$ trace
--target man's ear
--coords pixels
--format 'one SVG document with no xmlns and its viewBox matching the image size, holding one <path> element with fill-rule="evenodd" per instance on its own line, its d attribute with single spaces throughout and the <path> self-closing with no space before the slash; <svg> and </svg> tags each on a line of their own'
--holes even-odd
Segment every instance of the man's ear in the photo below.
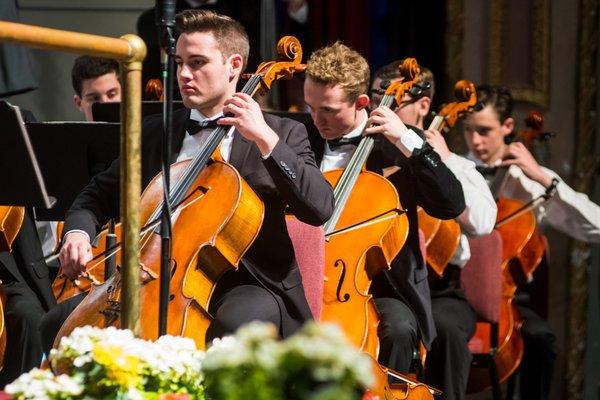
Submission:
<svg viewBox="0 0 600 400">
<path fill-rule="evenodd" d="M 506 136 L 513 132 L 515 124 L 514 118 L 510 117 L 509 117 L 502 123 L 501 128 L 502 134 L 504 138 Z"/>
<path fill-rule="evenodd" d="M 356 110 L 361 110 L 365 108 L 369 105 L 369 101 L 370 101 L 368 96 L 364 94 L 361 95 L 360 94 L 355 103 L 355 106 Z"/>
<path fill-rule="evenodd" d="M 431 99 L 428 97 L 423 97 L 417 100 L 417 109 L 419 116 L 423 118 L 427 116 L 429 112 L 431 104 Z"/>
<path fill-rule="evenodd" d="M 239 54 L 234 54 L 229 57 L 228 61 L 230 69 L 230 80 L 237 77 L 241 76 L 241 75 L 243 71 L 244 62 L 243 61 L 243 57 Z"/>
<path fill-rule="evenodd" d="M 74 95 L 73 98 L 74 104 L 77 109 L 81 112 L 83 112 L 81 105 L 82 100 L 78 95 Z"/>
</svg>

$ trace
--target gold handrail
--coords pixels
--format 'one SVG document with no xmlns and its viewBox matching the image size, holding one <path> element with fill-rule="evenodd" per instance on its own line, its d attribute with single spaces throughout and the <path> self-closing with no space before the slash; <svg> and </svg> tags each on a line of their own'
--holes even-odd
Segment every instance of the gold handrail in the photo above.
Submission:
<svg viewBox="0 0 600 400">
<path fill-rule="evenodd" d="M 141 191 L 141 76 L 142 62 L 146 55 L 146 45 L 137 35 L 125 35 L 120 38 L 115 38 L 47 28 L 4 21 L 0 21 L 0 42 L 9 42 L 37 48 L 55 50 L 117 59 L 120 63 L 121 79 L 123 86 L 123 98 L 121 102 L 121 178 L 120 189 L 121 197 L 120 208 L 122 218 L 123 246 L 122 260 L 123 268 L 123 279 L 121 303 L 121 319 L 122 327 L 133 330 L 135 334 L 139 334 L 139 235 L 140 231 L 139 210 Z"/>
</svg>

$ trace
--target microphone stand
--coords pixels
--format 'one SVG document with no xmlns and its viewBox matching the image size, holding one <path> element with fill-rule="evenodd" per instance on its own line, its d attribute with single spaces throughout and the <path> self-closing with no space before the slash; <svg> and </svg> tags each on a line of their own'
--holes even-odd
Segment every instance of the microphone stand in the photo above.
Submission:
<svg viewBox="0 0 600 400">
<path fill-rule="evenodd" d="M 170 286 L 171 270 L 170 272 L 172 226 L 171 221 L 170 188 L 170 165 L 171 141 L 173 126 L 173 92 L 175 68 L 174 58 L 175 54 L 175 41 L 174 32 L 176 0 L 157 0 L 155 8 L 156 16 L 156 24 L 159 29 L 161 52 L 161 61 L 163 68 L 163 85 L 164 89 L 163 116 L 162 161 L 163 185 L 163 203 L 161 215 L 161 249 L 159 305 L 158 336 L 167 334 L 168 307 L 170 292 Z"/>
</svg>

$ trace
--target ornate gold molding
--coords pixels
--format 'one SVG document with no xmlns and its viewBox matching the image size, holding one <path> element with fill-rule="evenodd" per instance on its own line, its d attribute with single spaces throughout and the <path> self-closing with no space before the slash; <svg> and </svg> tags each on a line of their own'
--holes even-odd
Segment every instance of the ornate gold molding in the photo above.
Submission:
<svg viewBox="0 0 600 400">
<path fill-rule="evenodd" d="M 596 169 L 595 141 L 597 136 L 596 129 L 596 99 L 598 90 L 597 73 L 597 62 L 598 40 L 600 33 L 598 21 L 598 16 L 600 4 L 600 0 L 580 0 L 579 4 L 578 63 L 578 97 L 576 138 L 577 144 L 575 156 L 574 189 L 588 194 L 592 190 L 593 178 L 592 172 Z M 590 249 L 588 244 L 580 242 L 574 242 L 571 251 L 569 270 L 569 296 L 567 328 L 568 345 L 566 358 L 567 362 L 565 380 L 565 398 L 578 400 L 583 398 L 585 369 L 585 355 L 587 340 L 587 305 L 589 286 L 587 268 L 590 261 Z"/>
<path fill-rule="evenodd" d="M 446 21 L 445 44 L 446 51 L 445 70 L 445 87 L 440 90 L 440 95 L 442 99 L 448 99 L 448 101 L 453 101 L 454 86 L 456 82 L 464 78 L 462 69 L 463 57 L 464 33 L 464 0 L 448 0 L 446 3 Z M 454 134 L 447 137 L 449 147 L 460 154 L 466 151 L 461 135 Z"/>
<path fill-rule="evenodd" d="M 489 84 L 508 86 L 516 101 L 525 101 L 541 107 L 547 107 L 549 100 L 549 72 L 550 50 L 550 0 L 533 0 L 531 40 L 530 56 L 531 62 L 529 73 L 531 81 L 514 84 L 507 84 L 504 79 L 503 60 L 506 53 L 506 49 L 510 44 L 504 42 L 508 19 L 508 0 L 491 0 L 490 12 L 488 68 Z"/>
</svg>

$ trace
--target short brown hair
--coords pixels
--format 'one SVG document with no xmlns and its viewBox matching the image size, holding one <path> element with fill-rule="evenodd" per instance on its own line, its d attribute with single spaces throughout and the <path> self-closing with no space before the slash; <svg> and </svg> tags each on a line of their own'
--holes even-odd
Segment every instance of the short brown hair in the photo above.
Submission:
<svg viewBox="0 0 600 400">
<path fill-rule="evenodd" d="M 485 85 L 476 86 L 477 100 L 483 106 L 492 106 L 498 116 L 500 123 L 504 123 L 506 119 L 511 118 L 514 106 L 514 102 L 510 90 L 503 86 Z"/>
<path fill-rule="evenodd" d="M 339 85 L 345 90 L 347 101 L 355 102 L 361 94 L 367 94 L 369 83 L 370 71 L 367 61 L 357 52 L 338 41 L 338 42 L 315 51 L 310 57 L 307 63 L 306 76 L 320 84 L 327 85 Z"/>
<path fill-rule="evenodd" d="M 421 66 L 418 81 L 422 85 L 423 89 L 420 97 L 427 97 L 432 99 L 435 92 L 435 82 L 433 72 L 425 67 Z M 399 68 L 404 60 L 400 59 L 392 62 L 378 69 L 374 75 L 374 79 L 378 78 L 382 80 L 382 81 L 398 79 L 402 77 Z M 426 88 L 428 83 L 430 88 Z"/>
<path fill-rule="evenodd" d="M 101 58 L 87 55 L 77 57 L 71 70 L 72 85 L 75 92 L 80 98 L 82 95 L 82 86 L 84 80 L 93 79 L 108 74 L 115 73 L 118 79 L 119 77 L 119 66 L 118 62 L 112 59 Z"/>
<path fill-rule="evenodd" d="M 241 24 L 230 17 L 208 10 L 184 10 L 175 16 L 176 26 L 176 30 L 179 35 L 183 33 L 206 32 L 212 33 L 219 46 L 219 48 L 225 59 L 234 54 L 239 54 L 243 57 L 244 70 L 246 66 L 250 49 L 248 36 L 244 28 Z"/>
</svg>

